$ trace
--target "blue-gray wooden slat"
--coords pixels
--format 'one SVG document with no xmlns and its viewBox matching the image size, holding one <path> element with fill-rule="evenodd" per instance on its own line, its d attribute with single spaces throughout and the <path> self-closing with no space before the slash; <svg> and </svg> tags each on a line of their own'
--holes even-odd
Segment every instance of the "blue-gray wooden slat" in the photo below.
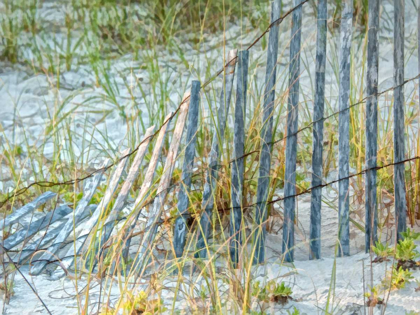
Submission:
<svg viewBox="0 0 420 315">
<path fill-rule="evenodd" d="M 265 82 L 263 110 L 262 126 L 260 134 L 261 138 L 261 149 L 259 163 L 259 173 L 257 191 L 257 203 L 255 217 L 255 221 L 258 226 L 255 230 L 254 239 L 255 248 L 254 263 L 262 263 L 265 259 L 265 242 L 266 228 L 265 223 L 267 219 L 267 200 L 269 191 L 271 162 L 273 123 L 273 117 L 274 107 L 277 64 L 279 35 L 279 27 L 278 24 L 271 27 L 269 33 Z M 279 19 L 281 12 L 281 0 L 273 0 L 271 8 L 271 23 Z"/>
<path fill-rule="evenodd" d="M 66 224 L 67 220 L 72 219 L 74 213 L 70 213 L 65 217 L 63 218 L 63 222 L 56 227 L 51 230 L 47 231 L 41 235 L 34 238 L 31 243 L 24 246 L 21 251 L 17 256 L 17 260 L 20 265 L 26 263 L 29 257 L 38 249 L 42 249 L 46 245 L 56 238 L 62 229 L 65 224 Z M 92 213 L 96 210 L 97 205 L 90 205 L 85 208 L 81 215 L 81 221 L 88 217 Z M 60 248 L 65 246 L 65 242 L 60 244 Z"/>
<path fill-rule="evenodd" d="M 302 13 L 302 7 L 300 7 L 292 13 L 292 25 L 290 50 L 289 83 L 288 108 L 287 123 L 286 156 L 285 154 L 286 164 L 285 168 L 284 203 L 283 245 L 282 250 L 286 262 L 290 262 L 294 260 L 294 231 L 295 209 L 296 197 L 293 196 L 296 194 L 296 172 L 297 150 L 297 137 L 298 121 L 299 89 L 300 63 L 301 37 Z M 294 0 L 294 6 L 297 6 L 303 0 Z"/>
<path fill-rule="evenodd" d="M 40 206 L 44 204 L 49 200 L 56 196 L 56 193 L 50 192 L 46 192 L 41 195 L 31 202 L 25 205 L 19 209 L 15 211 L 4 219 L 0 221 L 0 229 L 3 229 L 19 221 L 19 219 L 33 211 Z"/>
<path fill-rule="evenodd" d="M 190 195 L 192 177 L 196 146 L 197 132 L 199 115 L 200 93 L 200 81 L 193 81 L 192 84 L 187 126 L 186 145 L 179 193 L 177 206 L 179 217 L 175 220 L 173 235 L 174 241 L 174 248 L 176 257 L 181 257 L 183 253 L 185 245 L 187 233 L 187 229 L 186 220 L 188 216 L 188 211 L 190 199 L 189 193 Z"/>
<path fill-rule="evenodd" d="M 205 258 L 207 255 L 207 250 L 204 250 L 209 236 L 212 218 L 212 213 L 214 206 L 214 197 L 218 176 L 218 165 L 220 157 L 220 148 L 223 144 L 225 130 L 227 117 L 228 117 L 234 78 L 236 61 L 231 61 L 237 58 L 237 50 L 230 50 L 228 56 L 228 60 L 229 64 L 225 70 L 224 75 L 224 85 L 221 92 L 218 113 L 218 127 L 215 131 L 213 136 L 206 181 L 204 187 L 202 205 L 204 212 L 201 217 L 200 220 L 197 233 L 198 233 L 196 246 L 197 250 L 195 257 L 198 258 Z"/>
<path fill-rule="evenodd" d="M 230 256 L 234 267 L 238 265 L 240 247 L 242 243 L 241 228 L 243 219 L 242 208 L 244 177 L 244 157 L 245 135 L 246 103 L 247 85 L 248 73 L 249 51 L 239 51 L 237 66 L 237 88 L 235 109 L 234 116 L 234 126 L 233 161 L 231 165 L 231 192 L 232 208 L 230 211 Z"/>
<path fill-rule="evenodd" d="M 378 99 L 377 95 L 378 91 L 378 74 L 379 52 L 378 32 L 379 24 L 379 0 L 369 0 L 369 5 L 368 12 L 369 16 L 368 37 L 367 64 L 367 84 L 366 91 L 368 98 L 366 104 L 366 168 L 369 170 L 366 172 L 365 207 L 365 249 L 367 253 L 377 240 L 377 222 L 378 218 L 377 209 L 377 172 L 376 168 L 377 164 L 378 115 Z"/>
<path fill-rule="evenodd" d="M 349 135 L 350 113 L 349 109 L 350 85 L 350 68 L 351 48 L 352 30 L 353 4 L 353 0 L 344 0 L 343 5 L 340 32 L 340 53 L 339 76 L 340 80 L 339 85 L 339 172 L 339 240 L 339 256 L 346 256 L 350 255 L 350 240 L 349 217 L 349 143 Z"/>
<path fill-rule="evenodd" d="M 44 228 L 51 224 L 55 223 L 56 221 L 61 219 L 72 211 L 67 205 L 62 205 L 51 211 L 41 218 L 35 221 L 30 223 L 30 225 L 26 228 L 21 229 L 10 236 L 4 241 L 3 247 L 8 250 L 9 250 L 23 242 L 26 239 L 28 239 Z"/>
<path fill-rule="evenodd" d="M 162 176 L 158 186 L 155 199 L 151 208 L 145 225 L 143 237 L 138 253 L 134 260 L 133 265 L 134 270 L 139 270 L 141 274 L 146 266 L 155 244 L 155 240 L 164 205 L 169 188 L 177 156 L 181 138 L 183 133 L 185 124 L 187 117 L 190 102 L 189 93 L 186 93 L 183 98 L 181 107 L 180 108 L 176 125 L 173 134 L 172 140 L 167 154 Z"/>
<path fill-rule="evenodd" d="M 394 0 L 394 84 L 396 87 L 394 90 L 394 163 L 399 163 L 405 159 L 405 139 L 404 116 L 404 86 L 402 85 L 404 81 L 404 0 Z M 397 227 L 397 240 L 402 238 L 400 233 L 406 231 L 406 213 L 407 209 L 405 179 L 404 172 L 405 166 L 403 162 L 394 166 L 394 181 L 395 203 L 395 215 Z"/>
<path fill-rule="evenodd" d="M 316 63 L 316 77 L 315 100 L 313 114 L 313 121 L 315 122 L 313 128 L 313 143 L 312 166 L 312 179 L 311 186 L 316 188 L 312 189 L 311 194 L 310 232 L 310 259 L 317 259 L 321 258 L 321 214 L 322 192 L 322 187 L 317 187 L 322 184 L 323 169 L 322 171 L 323 153 L 324 107 L 325 99 L 325 78 L 326 56 L 327 30 L 327 0 L 318 0 L 317 23 Z"/>
</svg>

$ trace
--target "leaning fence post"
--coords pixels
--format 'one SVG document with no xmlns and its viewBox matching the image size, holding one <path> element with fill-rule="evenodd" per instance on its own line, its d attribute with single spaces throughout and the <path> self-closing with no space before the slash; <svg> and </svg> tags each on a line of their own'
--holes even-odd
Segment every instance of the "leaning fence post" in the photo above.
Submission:
<svg viewBox="0 0 420 315">
<path fill-rule="evenodd" d="M 266 228 L 265 223 L 267 216 L 267 203 L 270 180 L 271 156 L 274 101 L 275 97 L 276 71 L 277 58 L 278 54 L 279 26 L 277 24 L 272 26 L 269 32 L 268 48 L 267 53 L 267 60 L 264 95 L 262 128 L 260 133 L 261 141 L 261 149 L 259 163 L 259 173 L 257 191 L 257 203 L 255 216 L 255 220 L 257 227 L 254 237 L 255 248 L 254 263 L 262 263 L 265 259 L 265 240 Z M 280 19 L 281 7 L 281 0 L 273 0 L 271 8 L 271 23 Z"/>
<path fill-rule="evenodd" d="M 214 205 L 214 197 L 218 175 L 218 165 L 220 153 L 220 147 L 223 143 L 225 129 L 227 117 L 229 110 L 235 71 L 236 56 L 237 52 L 235 49 L 228 52 L 228 65 L 225 70 L 224 85 L 221 92 L 218 113 L 218 118 L 219 126 L 213 136 L 209 160 L 208 171 L 203 193 L 202 208 L 204 212 L 200 219 L 198 230 L 197 242 L 196 247 L 198 251 L 195 255 L 196 258 L 205 258 L 207 254 L 207 250 L 204 250 L 209 234 L 212 213 Z"/>
<path fill-rule="evenodd" d="M 349 124 L 350 120 L 349 111 L 350 81 L 350 60 L 352 32 L 353 0 L 343 0 L 343 7 L 340 30 L 340 38 L 339 85 L 339 174 L 339 237 L 340 245 L 339 256 L 346 256 L 350 255 L 349 229 L 349 141 Z"/>
<path fill-rule="evenodd" d="M 238 60 L 237 92 L 235 108 L 233 159 L 231 170 L 231 192 L 232 208 L 230 212 L 230 257 L 235 268 L 239 260 L 239 251 L 242 243 L 241 238 L 242 212 L 243 187 L 244 175 L 244 157 L 245 131 L 244 127 L 245 123 L 246 107 L 247 80 L 248 74 L 249 51 L 239 51 Z"/>
<path fill-rule="evenodd" d="M 404 163 L 401 163 L 405 158 L 404 135 L 404 90 L 403 86 L 404 78 L 404 0 L 394 0 L 394 79 L 395 83 L 394 96 L 394 163 L 400 163 L 398 164 L 394 165 L 394 180 L 395 202 L 395 214 L 397 225 L 397 240 L 401 239 L 400 233 L 406 230 L 406 212 L 407 208 L 406 199 L 406 190 L 404 176 Z"/>
<path fill-rule="evenodd" d="M 167 196 L 177 156 L 180 143 L 186 120 L 190 102 L 189 93 L 185 93 L 179 112 L 171 143 L 168 151 L 162 176 L 158 186 L 155 199 L 149 213 L 144 230 L 144 235 L 139 247 L 138 255 L 133 263 L 134 268 L 139 268 L 140 274 L 145 268 L 154 246 L 154 241 L 158 228 L 158 224 L 160 220 L 163 209 L 163 204 Z"/>
<path fill-rule="evenodd" d="M 302 8 L 300 7 L 293 12 L 292 23 L 290 51 L 289 82 L 288 108 L 287 123 L 286 158 L 285 180 L 284 193 L 284 214 L 283 237 L 283 242 L 282 251 L 285 256 L 285 262 L 291 262 L 294 258 L 294 230 L 295 208 L 296 199 L 294 196 L 296 193 L 296 171 L 297 149 L 298 108 L 299 100 L 299 87 L 300 65 L 301 36 L 302 14 Z M 296 7 L 302 0 L 295 0 L 294 4 Z"/>
<path fill-rule="evenodd" d="M 327 34 L 327 0 L 318 0 L 317 25 L 316 62 L 316 79 L 315 100 L 313 114 L 314 127 L 313 128 L 313 144 L 312 167 L 312 181 L 311 186 L 318 188 L 313 188 L 311 192 L 310 236 L 310 259 L 319 259 L 321 256 L 321 209 L 322 187 L 318 187 L 322 184 L 322 161 L 323 149 L 324 109 L 325 85 L 326 46 Z"/>
<path fill-rule="evenodd" d="M 186 219 L 188 215 L 188 210 L 190 198 L 189 194 L 190 192 L 192 177 L 196 145 L 198 121 L 199 115 L 200 91 L 200 81 L 193 81 L 192 84 L 191 91 L 190 104 L 188 116 L 186 142 L 185 155 L 183 165 L 182 174 L 177 206 L 179 215 L 175 221 L 173 234 L 174 242 L 174 248 L 176 257 L 182 257 L 186 239 L 187 231 Z"/>
<path fill-rule="evenodd" d="M 378 101 L 377 97 L 378 89 L 378 50 L 379 46 L 378 39 L 379 17 L 379 0 L 369 0 L 369 19 L 368 40 L 367 63 L 367 85 L 366 92 L 368 96 L 366 106 L 366 169 L 367 167 L 366 178 L 365 207 L 365 248 L 366 252 L 370 252 L 370 247 L 375 244 L 377 237 L 377 186 L 376 188 L 377 173 L 376 169 L 377 163 L 377 137 L 378 115 L 377 107 Z"/>
</svg>

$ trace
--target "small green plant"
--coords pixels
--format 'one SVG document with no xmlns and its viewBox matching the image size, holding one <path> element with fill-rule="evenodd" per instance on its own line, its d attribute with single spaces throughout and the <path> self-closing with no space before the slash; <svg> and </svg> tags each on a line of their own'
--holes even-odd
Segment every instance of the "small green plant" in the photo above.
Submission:
<svg viewBox="0 0 420 315">
<path fill-rule="evenodd" d="M 406 283 L 412 279 L 413 279 L 412 273 L 408 270 L 406 270 L 401 267 L 397 268 L 393 268 L 392 272 L 388 272 L 386 277 L 385 278 L 382 282 L 384 289 L 397 290 L 404 288 Z"/>
<path fill-rule="evenodd" d="M 376 245 L 372 247 L 373 251 L 377 256 L 376 260 L 375 258 L 375 262 L 389 261 L 389 257 L 392 257 L 394 252 L 393 249 L 388 246 L 388 243 L 385 244 L 385 245 L 378 241 L 376 241 Z"/>
<path fill-rule="evenodd" d="M 400 261 L 404 262 L 411 261 L 419 257 L 420 255 L 416 249 L 417 246 L 414 243 L 413 239 L 409 238 L 407 238 L 398 242 L 396 249 L 396 258 Z"/>
<path fill-rule="evenodd" d="M 295 307 L 293 307 L 293 311 L 288 310 L 288 312 L 287 310 L 288 315 L 300 315 L 300 311 Z"/>
<path fill-rule="evenodd" d="M 418 233 L 413 230 L 412 231 L 409 227 L 406 232 L 402 232 L 401 235 L 402 235 L 404 239 L 413 239 L 411 240 L 415 241 L 420 239 L 420 232 L 418 232 Z"/>
<path fill-rule="evenodd" d="M 378 296 L 380 295 L 382 290 L 380 285 L 375 285 L 377 286 L 371 287 L 369 285 L 370 291 L 370 292 L 365 293 L 365 297 L 368 298 L 367 305 L 367 306 L 372 307 L 373 307 L 379 304 L 383 304 L 383 299 Z"/>
<path fill-rule="evenodd" d="M 290 300 L 292 293 L 292 289 L 283 282 L 279 284 L 274 280 L 270 280 L 265 287 L 260 287 L 260 282 L 258 281 L 254 283 L 252 291 L 252 296 L 256 297 L 259 300 L 265 302 L 273 301 L 276 302 L 286 303 L 289 298 Z"/>
</svg>

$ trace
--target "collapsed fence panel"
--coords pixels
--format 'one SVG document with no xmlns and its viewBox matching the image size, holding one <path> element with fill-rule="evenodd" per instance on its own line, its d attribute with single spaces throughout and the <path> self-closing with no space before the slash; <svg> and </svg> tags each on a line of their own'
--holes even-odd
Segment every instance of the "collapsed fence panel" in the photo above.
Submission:
<svg viewBox="0 0 420 315">
<path fill-rule="evenodd" d="M 269 33 L 267 56 L 267 62 L 265 80 L 264 99 L 262 117 L 262 126 L 260 134 L 261 140 L 261 149 L 259 163 L 259 173 L 257 191 L 257 203 L 255 213 L 255 218 L 256 226 L 254 240 L 255 246 L 254 263 L 262 263 L 265 259 L 265 242 L 266 228 L 265 223 L 267 219 L 267 205 L 270 181 L 271 157 L 272 147 L 273 119 L 274 109 L 275 91 L 277 66 L 279 34 L 279 25 L 275 24 L 270 28 Z M 281 0 L 273 0 L 271 8 L 271 14 L 270 23 L 273 23 L 279 19 L 281 14 Z"/>
<path fill-rule="evenodd" d="M 33 275 L 39 275 L 44 269 L 47 266 L 48 262 L 54 258 L 54 256 L 61 247 L 73 230 L 75 225 L 79 223 L 85 210 L 93 196 L 102 178 L 104 172 L 110 161 L 109 159 L 106 159 L 100 168 L 91 181 L 87 183 L 85 187 L 85 191 L 83 197 L 79 202 L 74 212 L 74 216 L 70 218 L 62 228 L 60 232 L 55 239 L 52 245 L 48 249 L 31 268 L 30 273 Z"/>
<path fill-rule="evenodd" d="M 49 229 L 42 234 L 34 238 L 31 243 L 25 245 L 21 252 L 18 255 L 17 262 L 21 265 L 27 263 L 30 256 L 33 256 L 36 251 L 45 249 L 43 248 L 58 236 L 68 220 L 73 220 L 73 213 L 69 213 L 66 217 L 63 218 L 63 222 L 56 227 L 49 231 Z M 95 211 L 97 205 L 90 205 L 81 212 L 80 218 L 80 222 L 87 218 L 91 213 Z M 63 247 L 68 243 L 65 242 L 61 243 L 59 248 Z M 37 258 L 31 259 L 31 261 L 37 261 Z"/>
<path fill-rule="evenodd" d="M 97 225 L 99 219 L 104 216 L 107 211 L 110 202 L 118 186 L 121 177 L 127 163 L 129 151 L 131 150 L 128 148 L 122 152 L 118 163 L 112 175 L 107 187 L 104 195 L 101 201 L 93 214 L 84 225 L 78 237 L 75 233 L 75 246 L 71 246 L 62 260 L 60 264 L 62 269 L 58 270 L 54 273 L 55 278 L 59 278 L 66 275 L 67 270 L 75 261 L 76 257 L 79 253 L 85 243 L 85 242 L 95 225 Z"/>
<path fill-rule="evenodd" d="M 46 192 L 31 202 L 25 205 L 19 209 L 15 211 L 4 219 L 0 221 L 0 229 L 3 229 L 12 225 L 13 224 L 18 222 L 20 218 L 28 214 L 36 209 L 40 206 L 44 204 L 55 196 L 56 196 L 56 193 L 50 192 Z"/>
<path fill-rule="evenodd" d="M 323 143 L 324 121 L 325 87 L 326 55 L 327 33 L 327 0 L 319 0 L 317 10 L 317 39 L 316 43 L 315 96 L 313 115 L 314 126 L 313 127 L 313 140 L 312 163 L 312 177 L 311 186 L 316 188 L 312 189 L 311 194 L 310 229 L 310 251 L 309 255 L 310 259 L 321 259 L 321 215 L 322 193 L 322 186 L 323 170 L 322 166 L 323 162 Z"/>
<path fill-rule="evenodd" d="M 244 173 L 245 159 L 243 158 L 245 146 L 245 129 L 246 107 L 246 100 L 248 76 L 249 51 L 239 51 L 237 66 L 237 90 L 234 117 L 233 161 L 231 165 L 231 192 L 232 208 L 230 212 L 230 257 L 235 268 L 239 260 L 239 253 L 242 242 L 241 236 L 243 204 L 243 195 Z"/>
<path fill-rule="evenodd" d="M 67 205 L 63 205 L 53 210 L 34 222 L 31 222 L 27 228 L 23 228 L 11 235 L 4 241 L 3 248 L 9 250 L 35 235 L 35 234 L 49 225 L 54 223 L 69 214 L 72 210 Z"/>
<path fill-rule="evenodd" d="M 225 69 L 224 74 L 224 84 L 221 92 L 218 113 L 218 121 L 219 125 L 216 129 L 213 136 L 206 179 L 203 192 L 202 209 L 203 213 L 201 216 L 199 224 L 197 228 L 197 242 L 196 246 L 197 250 L 195 254 L 195 258 L 203 258 L 207 257 L 207 250 L 204 250 L 209 236 L 212 219 L 212 214 L 214 206 L 214 196 L 216 192 L 216 188 L 218 176 L 218 165 L 220 157 L 220 152 L 223 147 L 223 143 L 225 130 L 231 99 L 237 54 L 237 50 L 231 50 L 228 54 L 228 65 Z"/>
</svg>

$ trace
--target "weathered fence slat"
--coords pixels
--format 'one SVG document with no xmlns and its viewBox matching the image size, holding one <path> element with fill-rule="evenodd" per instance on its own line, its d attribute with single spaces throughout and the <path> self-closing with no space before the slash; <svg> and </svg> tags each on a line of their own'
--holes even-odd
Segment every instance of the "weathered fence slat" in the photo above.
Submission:
<svg viewBox="0 0 420 315">
<path fill-rule="evenodd" d="M 301 36 L 302 14 L 302 7 L 294 11 L 292 17 L 292 23 L 290 51 L 289 82 L 288 108 L 287 123 L 286 158 L 284 195 L 284 214 L 283 237 L 283 245 L 282 249 L 285 261 L 290 262 L 294 260 L 294 230 L 295 208 L 296 199 L 294 196 L 296 193 L 296 171 L 297 149 L 298 112 L 299 99 L 299 87 L 300 65 Z M 294 6 L 298 5 L 302 0 L 294 0 Z"/>
<path fill-rule="evenodd" d="M 176 256 L 177 257 L 182 256 L 185 244 L 187 232 L 186 217 L 187 218 L 190 199 L 189 194 L 190 193 L 192 177 L 195 154 L 199 114 L 200 94 L 200 81 L 193 81 L 192 84 L 187 126 L 186 145 L 180 186 L 180 190 L 178 194 L 178 200 L 177 207 L 179 216 L 177 218 L 174 225 L 173 238 L 173 244 Z"/>
<path fill-rule="evenodd" d="M 166 198 L 172 175 L 174 169 L 179 146 L 186 120 L 190 100 L 188 99 L 189 93 L 186 93 L 183 98 L 183 103 L 180 108 L 177 121 L 170 146 L 168 151 L 162 176 L 159 184 L 154 202 L 149 214 L 144 231 L 144 235 L 140 244 L 139 253 L 133 265 L 136 269 L 143 270 L 148 260 L 148 250 L 152 251 L 153 247 L 153 243 L 158 226 L 158 223 L 162 214 L 163 204 Z"/>
<path fill-rule="evenodd" d="M 47 226 L 56 222 L 61 219 L 72 211 L 67 205 L 63 205 L 48 213 L 41 218 L 32 223 L 26 228 L 21 229 L 7 238 L 4 242 L 3 247 L 7 250 L 9 250 L 23 242 L 26 239 L 28 239 Z"/>
<path fill-rule="evenodd" d="M 68 220 L 72 220 L 73 216 L 73 213 L 69 213 L 66 217 L 63 218 L 63 222 L 53 229 L 48 231 L 42 235 L 38 236 L 29 244 L 25 245 L 20 254 L 18 254 L 19 263 L 20 265 L 26 263 L 28 258 L 38 249 L 42 248 L 56 238 L 56 237 L 60 232 L 65 224 L 66 224 Z M 91 214 L 96 209 L 97 205 L 90 205 L 85 208 L 81 214 L 79 223 L 81 222 Z M 64 242 L 59 245 L 61 249 L 66 243 Z"/>
<path fill-rule="evenodd" d="M 123 257 L 125 261 L 127 261 L 131 239 L 129 235 L 134 229 L 139 217 L 141 213 L 143 203 L 146 199 L 150 192 L 150 188 L 153 182 L 153 179 L 158 161 L 161 153 L 162 147 L 167 130 L 168 127 L 172 119 L 173 113 L 171 112 L 166 116 L 164 121 L 166 122 L 161 128 L 159 132 L 149 164 L 145 177 L 134 205 L 134 209 L 133 213 L 131 217 L 126 224 L 127 228 L 126 232 L 124 232 L 124 240 L 126 240 L 123 251 Z M 108 238 L 111 232 L 108 232 Z"/>
<path fill-rule="evenodd" d="M 369 18 L 368 39 L 367 62 L 367 84 L 366 91 L 368 98 L 366 104 L 366 167 L 368 170 L 366 174 L 365 209 L 365 249 L 368 253 L 372 245 L 375 245 L 377 238 L 377 189 L 376 185 L 377 177 L 377 172 L 376 168 L 377 164 L 378 115 L 377 104 L 378 106 L 378 79 L 379 45 L 378 39 L 379 17 L 379 0 L 369 0 L 369 6 L 368 10 Z"/>
<path fill-rule="evenodd" d="M 312 189 L 311 194 L 310 232 L 310 259 L 321 259 L 321 216 L 322 188 L 317 186 L 322 184 L 323 169 L 322 171 L 323 155 L 324 106 L 325 88 L 326 47 L 327 39 L 327 0 L 318 0 L 317 23 L 316 63 L 316 69 L 315 73 L 316 77 L 315 100 L 314 104 L 313 117 L 314 124 L 313 131 L 312 177 L 311 187 L 317 187 Z"/>
<path fill-rule="evenodd" d="M 55 278 L 60 278 L 66 274 L 66 270 L 75 262 L 75 258 L 79 253 L 90 233 L 91 233 L 101 216 L 103 217 L 107 210 L 109 204 L 118 186 L 119 181 L 127 163 L 129 151 L 131 150 L 128 148 L 119 154 L 122 157 L 118 163 L 112 175 L 106 190 L 104 196 L 93 214 L 89 219 L 83 226 L 82 230 L 77 234 L 75 234 L 75 246 L 71 246 L 62 260 L 60 266 L 61 264 L 62 269 L 56 271 Z"/>
<path fill-rule="evenodd" d="M 44 204 L 49 200 L 56 196 L 56 193 L 50 192 L 46 192 L 41 195 L 31 202 L 25 205 L 19 209 L 15 211 L 4 219 L 0 221 L 0 229 L 3 229 L 19 221 L 19 219 L 33 211 L 40 206 Z"/>
<path fill-rule="evenodd" d="M 121 210 L 122 210 L 134 181 L 137 179 L 139 172 L 141 164 L 146 154 L 148 146 L 150 142 L 155 126 L 152 126 L 146 130 L 146 131 L 141 144 L 139 147 L 128 174 L 119 194 L 115 201 L 114 205 L 109 215 L 106 220 L 104 225 L 104 229 L 100 244 L 103 245 L 109 238 L 112 232 L 119 214 Z"/>
<path fill-rule="evenodd" d="M 394 84 L 396 87 L 394 90 L 394 163 L 402 162 L 405 158 L 405 145 L 404 114 L 404 89 L 403 85 L 404 79 L 404 0 L 394 0 Z M 402 163 L 394 165 L 394 180 L 395 202 L 395 215 L 397 226 L 397 241 L 403 237 L 399 233 L 406 231 L 406 213 L 407 209 L 406 198 L 406 191 L 404 173 L 405 165 Z"/>
<path fill-rule="evenodd" d="M 267 202 L 269 190 L 270 178 L 272 142 L 273 117 L 275 94 L 276 77 L 277 67 L 279 32 L 279 25 L 274 25 L 270 30 L 268 43 L 267 58 L 263 110 L 262 127 L 260 135 L 261 137 L 261 150 L 259 162 L 259 173 L 257 191 L 257 203 L 255 217 L 255 221 L 257 225 L 254 238 L 255 248 L 254 263 L 262 263 L 265 259 L 265 242 L 266 228 L 265 224 L 267 217 Z M 271 23 L 280 18 L 281 10 L 281 0 L 273 0 L 271 8 Z"/>
<path fill-rule="evenodd" d="M 249 51 L 239 51 L 238 57 L 237 86 L 237 91 L 235 108 L 233 157 L 234 160 L 231 167 L 231 192 L 232 208 L 230 212 L 230 257 L 235 268 L 239 260 L 239 253 L 242 242 L 241 236 L 242 216 L 242 209 L 244 174 L 244 156 L 245 134 L 246 102 L 247 85 L 248 73 Z"/>
<path fill-rule="evenodd" d="M 350 255 L 349 207 L 349 140 L 349 135 L 350 113 L 349 109 L 350 85 L 350 68 L 352 28 L 353 6 L 353 0 L 344 0 L 342 14 L 340 30 L 340 43 L 339 86 L 339 166 L 339 216 L 339 236 L 340 246 L 338 256 L 346 256 Z"/>
<path fill-rule="evenodd" d="M 85 187 L 85 192 L 83 198 L 79 202 L 74 212 L 74 216 L 70 218 L 63 227 L 60 232 L 55 239 L 53 243 L 48 249 L 32 267 L 30 271 L 32 275 L 39 275 L 47 265 L 48 263 L 54 256 L 53 256 L 60 248 L 72 231 L 74 226 L 80 222 L 82 215 L 85 209 L 88 205 L 96 190 L 102 178 L 105 168 L 109 163 L 109 159 L 106 159 L 102 165 L 101 169 Z"/>
<path fill-rule="evenodd" d="M 213 136 L 206 181 L 204 185 L 202 205 L 203 213 L 200 219 L 198 230 L 197 242 L 196 247 L 198 251 L 195 255 L 196 258 L 205 258 L 207 254 L 207 250 L 203 250 L 209 236 L 209 232 L 213 208 L 214 206 L 214 197 L 218 175 L 218 166 L 220 155 L 220 148 L 223 144 L 226 122 L 229 111 L 235 71 L 235 62 L 233 62 L 237 55 L 237 50 L 231 50 L 228 54 L 228 65 L 224 73 L 224 85 L 221 92 L 218 113 L 218 121 L 219 125 Z"/>
</svg>

